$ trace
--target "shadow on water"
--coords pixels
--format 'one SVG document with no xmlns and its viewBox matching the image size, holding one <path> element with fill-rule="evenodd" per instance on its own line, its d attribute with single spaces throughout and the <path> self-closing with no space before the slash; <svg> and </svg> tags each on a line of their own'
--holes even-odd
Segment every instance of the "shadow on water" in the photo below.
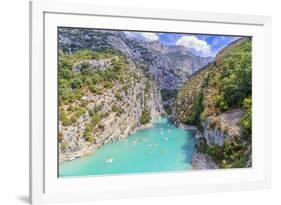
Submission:
<svg viewBox="0 0 281 205">
<path fill-rule="evenodd" d="M 190 164 L 192 163 L 192 159 L 194 151 L 195 151 L 195 147 L 198 142 L 198 140 L 194 137 L 196 132 L 191 130 L 190 129 L 187 133 L 186 140 L 185 144 L 182 146 L 182 150 L 183 150 L 185 154 L 185 158 L 184 162 Z"/>
</svg>

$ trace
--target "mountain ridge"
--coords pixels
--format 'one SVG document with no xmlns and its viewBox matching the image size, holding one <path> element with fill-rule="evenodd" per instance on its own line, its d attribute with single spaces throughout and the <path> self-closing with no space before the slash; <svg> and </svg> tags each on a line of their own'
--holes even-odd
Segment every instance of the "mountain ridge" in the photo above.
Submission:
<svg viewBox="0 0 281 205">
<path fill-rule="evenodd" d="M 112 48 L 121 51 L 121 52 L 134 60 L 136 64 L 146 72 L 153 77 L 160 89 L 170 89 L 168 90 L 178 89 L 187 78 L 190 75 L 213 60 L 213 57 L 204 57 L 196 56 L 191 52 L 182 46 L 171 45 L 171 46 L 162 44 L 158 41 L 151 42 L 139 41 L 127 37 L 123 32 L 109 31 L 90 29 L 59 28 L 59 49 L 67 52 L 71 52 L 83 48 L 87 48 L 95 50 L 101 49 Z"/>
</svg>

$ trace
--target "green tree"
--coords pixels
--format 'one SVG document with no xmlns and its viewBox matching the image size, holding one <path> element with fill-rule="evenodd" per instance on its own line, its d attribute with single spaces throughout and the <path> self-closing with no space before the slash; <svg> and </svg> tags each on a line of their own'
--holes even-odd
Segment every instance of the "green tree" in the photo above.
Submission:
<svg viewBox="0 0 281 205">
<path fill-rule="evenodd" d="M 82 81 L 80 80 L 82 79 L 76 78 L 72 80 L 71 83 L 71 88 L 73 89 L 80 88 L 82 85 Z"/>
<path fill-rule="evenodd" d="M 151 116 L 147 109 L 144 109 L 142 112 L 142 114 L 140 118 L 140 123 L 142 124 L 146 124 L 150 122 L 151 118 Z"/>
<path fill-rule="evenodd" d="M 251 41 L 247 41 L 238 47 L 233 50 L 232 53 L 223 60 L 222 63 L 224 70 L 223 74 L 221 76 L 219 85 L 225 100 L 229 106 L 233 107 L 234 106 L 240 106 L 243 102 L 246 97 L 251 95 L 252 85 L 252 78 L 251 45 Z"/>
<path fill-rule="evenodd" d="M 244 112 L 243 116 L 240 121 L 242 129 L 242 133 L 245 139 L 250 140 L 251 140 L 252 134 L 252 98 L 250 97 L 247 98 L 246 97 L 243 103 Z"/>
<path fill-rule="evenodd" d="M 122 96 L 121 93 L 117 92 L 116 91 L 115 96 L 117 99 L 117 100 L 121 101 L 122 100 Z"/>
<path fill-rule="evenodd" d="M 185 123 L 187 124 L 196 125 L 200 127 L 201 126 L 200 123 L 200 114 L 204 111 L 203 100 L 203 94 L 201 93 L 196 96 L 195 101 L 191 109 L 192 109 L 192 114 L 185 119 Z"/>
</svg>

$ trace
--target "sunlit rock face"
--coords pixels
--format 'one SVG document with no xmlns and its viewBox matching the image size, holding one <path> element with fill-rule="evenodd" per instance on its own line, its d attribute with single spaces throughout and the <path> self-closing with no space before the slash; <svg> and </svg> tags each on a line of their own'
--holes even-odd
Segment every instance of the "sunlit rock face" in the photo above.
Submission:
<svg viewBox="0 0 281 205">
<path fill-rule="evenodd" d="M 68 126 L 63 125 L 60 121 L 59 125 L 59 129 L 63 139 L 59 147 L 60 148 L 59 161 L 62 162 L 66 160 L 70 160 L 93 153 L 98 148 L 104 144 L 111 143 L 118 140 L 126 138 L 130 134 L 134 132 L 141 127 L 150 127 L 152 123 L 141 124 L 140 120 L 143 110 L 145 109 L 150 113 L 151 121 L 154 120 L 164 114 L 161 96 L 158 88 L 154 82 L 145 77 L 142 71 L 136 68 L 135 64 L 133 62 L 129 63 L 127 72 L 134 73 L 136 79 L 124 82 L 116 82 L 112 87 L 105 90 L 101 94 L 97 94 L 87 91 L 81 99 L 71 104 L 63 106 L 65 110 L 78 105 L 85 108 L 86 112 L 80 116 L 76 124 Z M 94 133 L 95 141 L 91 143 L 85 139 L 84 134 L 87 124 L 91 122 L 91 113 L 88 111 L 95 109 L 96 107 L 100 107 L 99 112 L 104 114 L 102 118 L 94 127 L 92 132 Z M 120 93 L 120 100 L 116 99 L 116 93 Z M 149 88 L 145 88 L 147 83 L 149 83 Z M 63 149 L 62 144 L 68 145 Z M 101 62 L 108 62 L 107 59 Z M 73 69 L 77 72 L 80 69 Z M 126 86 L 126 90 L 123 90 L 124 86 Z M 128 74 L 128 79 L 130 75 Z"/>
</svg>

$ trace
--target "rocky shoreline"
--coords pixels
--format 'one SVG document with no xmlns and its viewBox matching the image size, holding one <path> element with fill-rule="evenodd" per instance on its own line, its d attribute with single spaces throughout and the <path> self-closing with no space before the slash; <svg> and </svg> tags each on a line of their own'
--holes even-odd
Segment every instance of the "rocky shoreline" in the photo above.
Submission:
<svg viewBox="0 0 281 205">
<path fill-rule="evenodd" d="M 196 131 L 198 130 L 196 126 L 194 125 L 187 124 L 181 123 L 178 119 L 177 121 L 176 116 L 172 115 L 168 118 L 173 121 L 173 122 L 177 127 L 182 128 L 187 130 Z"/>
<path fill-rule="evenodd" d="M 219 167 L 211 158 L 208 154 L 198 152 L 195 146 L 195 148 L 192 159 L 192 166 L 194 170 L 203 170 L 214 169 L 218 169 Z M 175 125 L 186 130 L 192 131 L 195 133 L 194 136 L 197 140 L 200 140 L 205 139 L 204 134 L 205 133 L 207 133 L 207 138 L 210 138 L 210 135 L 211 135 L 219 132 L 212 132 L 210 133 L 210 127 L 208 127 L 208 122 L 206 125 L 206 122 L 202 122 L 203 126 L 204 125 L 203 129 L 204 129 L 202 133 L 200 130 L 198 130 L 197 126 L 185 124 L 179 122 L 173 118 L 171 119 L 173 120 Z M 221 142 L 223 139 L 221 140 L 215 140 Z M 220 138 L 221 136 L 222 135 L 217 136 Z"/>
<path fill-rule="evenodd" d="M 139 130 L 143 129 L 152 128 L 153 126 L 153 125 L 150 121 L 150 123 L 143 125 L 141 125 L 129 132 L 129 133 L 128 137 L 133 134 L 134 134 Z"/>
<path fill-rule="evenodd" d="M 192 165 L 194 170 L 218 169 L 219 167 L 211 158 L 211 157 L 206 154 L 198 152 L 199 151 L 195 150 L 192 159 Z M 65 161 L 71 161 L 84 156 L 91 155 L 95 154 L 95 151 L 103 145 L 107 143 L 101 143 L 103 142 L 100 143 L 86 146 L 82 149 L 80 151 L 74 152 L 66 156 L 64 160 L 59 162 L 62 163 Z M 173 122 L 177 127 L 185 129 L 190 131 L 191 130 L 195 132 L 194 138 L 199 139 L 203 138 L 203 137 L 202 133 L 198 130 L 196 126 L 183 124 L 184 123 L 178 123 L 174 121 Z M 139 130 L 143 129 L 152 128 L 154 124 L 150 123 L 144 125 L 140 125 L 135 128 L 134 128 L 125 135 L 121 135 L 120 138 L 121 140 L 122 139 L 126 138 L 135 133 Z M 109 142 L 108 143 L 112 143 L 118 140 L 120 139 L 118 138 L 113 138 L 115 139 Z"/>
<path fill-rule="evenodd" d="M 195 151 L 193 155 L 192 161 L 192 165 L 194 170 L 201 170 L 214 169 L 218 169 L 219 167 L 211 158 L 209 155 L 202 153 L 197 152 L 199 151 Z"/>
<path fill-rule="evenodd" d="M 212 161 L 208 155 L 200 153 L 195 149 L 192 159 L 192 166 L 194 170 L 200 170 L 211 169 L 215 169 L 219 167 Z M 192 125 L 184 124 L 180 122 L 179 122 L 173 118 L 172 119 L 177 127 L 182 128 L 186 130 L 190 130 L 195 132 L 194 138 L 195 138 L 198 140 L 202 138 L 203 138 L 203 136 L 196 126 Z"/>
<path fill-rule="evenodd" d="M 98 143 L 100 144 L 95 144 L 86 146 L 82 149 L 81 150 L 76 152 L 70 153 L 66 156 L 65 155 L 64 160 L 59 159 L 59 163 L 63 163 L 65 161 L 71 161 L 84 156 L 87 156 L 95 154 L 95 151 L 103 145 L 109 143 Z M 110 142 L 111 143 L 112 143 L 118 140 L 123 139 L 124 139 L 135 133 L 139 130 L 148 128 L 152 128 L 153 126 L 153 124 L 151 123 L 147 123 L 149 124 L 141 125 L 135 128 L 131 131 L 130 131 L 125 135 L 121 135 L 120 139 L 116 139 Z"/>
<path fill-rule="evenodd" d="M 202 127 L 202 131 L 197 130 L 194 137 L 199 140 L 202 140 L 209 145 L 223 146 L 225 140 L 233 138 L 240 135 L 241 129 L 239 125 L 240 120 L 242 116 L 243 112 L 241 109 L 236 109 L 229 111 L 215 117 L 209 117 L 201 122 Z M 192 161 L 192 165 L 196 170 L 209 169 L 218 169 L 219 167 L 211 158 L 208 154 L 199 152 L 195 150 Z M 216 120 L 219 125 L 212 127 L 212 123 Z"/>
</svg>

